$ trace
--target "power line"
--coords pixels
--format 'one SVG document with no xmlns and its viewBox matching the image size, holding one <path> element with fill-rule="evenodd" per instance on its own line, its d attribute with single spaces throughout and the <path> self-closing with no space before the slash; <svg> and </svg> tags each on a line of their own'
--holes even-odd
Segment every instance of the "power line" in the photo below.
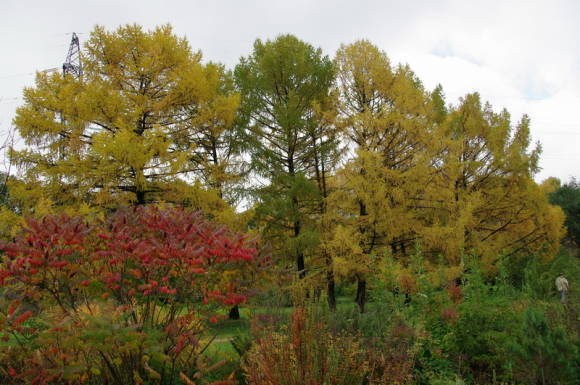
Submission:
<svg viewBox="0 0 580 385">
<path fill-rule="evenodd" d="M 17 97 L 5 98 L 0 97 L 0 104 L 5 104 L 16 103 L 23 98 L 20 97 Z"/>
<path fill-rule="evenodd" d="M 0 79 L 7 79 L 21 77 L 35 76 L 38 73 L 49 73 L 54 72 L 59 70 L 59 68 L 58 67 L 54 67 L 52 68 L 45 69 L 43 70 L 39 70 L 35 72 L 26 73 L 0 76 Z"/>
<path fill-rule="evenodd" d="M 570 157 L 562 156 L 563 157 L 557 156 L 547 156 L 543 155 L 545 156 L 540 156 L 540 161 L 545 160 L 558 160 L 556 161 L 562 160 L 566 161 L 567 160 L 576 160 L 580 159 L 580 157 L 576 156 L 568 156 Z"/>
<path fill-rule="evenodd" d="M 560 131 L 546 132 L 536 133 L 536 135 L 553 135 L 551 134 L 558 135 L 578 135 L 580 134 L 580 130 L 578 131 Z"/>
<path fill-rule="evenodd" d="M 32 76 L 36 74 L 36 72 L 29 72 L 31 73 L 26 73 L 16 74 L 10 75 L 0 76 L 0 79 L 7 79 L 21 77 L 25 77 Z"/>
</svg>

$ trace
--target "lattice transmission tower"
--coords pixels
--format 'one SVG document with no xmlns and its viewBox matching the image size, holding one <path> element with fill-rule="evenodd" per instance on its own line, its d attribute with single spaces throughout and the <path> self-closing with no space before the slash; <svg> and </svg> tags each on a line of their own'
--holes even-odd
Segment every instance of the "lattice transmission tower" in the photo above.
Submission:
<svg viewBox="0 0 580 385">
<path fill-rule="evenodd" d="M 82 65 L 80 53 L 80 48 L 79 39 L 76 33 L 73 32 L 71 41 L 66 59 L 62 67 L 63 71 L 63 75 L 70 74 L 79 79 L 82 78 Z"/>
</svg>

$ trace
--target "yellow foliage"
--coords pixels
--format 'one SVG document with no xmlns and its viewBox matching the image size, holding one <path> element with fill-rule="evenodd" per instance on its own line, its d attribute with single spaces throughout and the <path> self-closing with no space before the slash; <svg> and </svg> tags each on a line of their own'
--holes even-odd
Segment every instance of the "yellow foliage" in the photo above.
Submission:
<svg viewBox="0 0 580 385">
<path fill-rule="evenodd" d="M 428 112 L 429 100 L 422 87 L 408 67 L 402 65 L 393 70 L 386 54 L 367 41 L 359 41 L 350 45 L 342 46 L 337 53 L 335 61 L 338 73 L 339 112 L 338 123 L 347 139 L 356 147 L 356 156 L 338 173 L 335 190 L 328 199 L 329 215 L 333 221 L 346 229 L 335 233 L 330 245 L 340 242 L 349 246 L 336 249 L 333 267 L 344 276 L 349 271 L 362 281 L 366 275 L 374 271 L 378 259 L 388 255 L 404 257 L 418 237 L 422 224 L 415 209 L 413 200 L 424 186 L 424 179 L 428 172 L 424 161 L 427 145 L 430 141 Z"/>
<path fill-rule="evenodd" d="M 334 239 L 328 242 L 334 249 L 334 268 L 343 276 L 373 271 L 376 259 L 389 254 L 406 265 L 414 244 L 419 242 L 429 265 L 435 266 L 443 261 L 443 272 L 431 268 L 431 280 L 441 286 L 443 280 L 452 280 L 461 274 L 463 254 L 472 254 L 481 260 L 484 272 L 491 275 L 496 274 L 501 256 L 533 253 L 546 261 L 556 253 L 563 233 L 563 217 L 561 210 L 548 204 L 546 193 L 554 189 L 557 181 L 550 180 L 539 186 L 533 181 L 540 151 L 539 146 L 530 148 L 529 119 L 526 115 L 514 126 L 507 111 L 494 112 L 489 104 L 482 105 L 477 94 L 466 95 L 457 106 L 447 111 L 440 86 L 429 96 L 407 66 L 392 68 L 387 56 L 366 40 L 339 48 L 336 59 L 339 84 L 339 123 L 347 137 L 357 149 L 355 158 L 350 160 L 337 175 L 335 190 L 328 199 L 329 222 L 347 229 L 334 232 Z M 401 285 L 412 291 L 412 278 L 402 270 L 395 274 Z"/>
<path fill-rule="evenodd" d="M 16 234 L 18 229 L 23 223 L 22 217 L 11 210 L 5 207 L 0 207 L 0 239 L 9 239 L 13 238 Z"/>
<path fill-rule="evenodd" d="M 139 204 L 163 200 L 177 202 L 187 199 L 210 199 L 208 203 L 195 202 L 196 206 L 217 206 L 212 194 L 201 194 L 198 188 L 184 188 L 185 182 L 205 177 L 209 172 L 221 181 L 226 179 L 227 168 L 218 162 L 219 173 L 210 169 L 215 166 L 201 161 L 198 155 L 200 140 L 208 130 L 218 137 L 232 126 L 240 97 L 225 85 L 229 81 L 223 67 L 212 63 L 205 65 L 201 63 L 201 53 L 193 52 L 185 39 L 177 37 L 168 25 L 145 31 L 137 25 L 128 25 L 111 32 L 96 26 L 87 42 L 83 54 L 83 78 L 67 75 L 38 73 L 35 86 L 24 90 L 25 104 L 18 109 L 14 123 L 29 148 L 11 152 L 12 160 L 25 167 L 26 174 L 13 191 L 23 208 L 36 206 L 41 199 L 50 199 L 55 207 L 67 206 L 82 212 L 92 211 L 86 206 L 106 208 L 135 203 Z"/>
<path fill-rule="evenodd" d="M 426 254 L 433 256 L 442 255 L 451 264 L 458 264 L 463 253 L 473 254 L 481 259 L 484 272 L 491 275 L 497 272 L 499 259 L 506 255 L 532 253 L 548 260 L 557 251 L 562 233 L 562 216 L 558 209 L 548 204 L 545 187 L 538 186 L 532 178 L 537 169 L 538 147 L 529 150 L 529 120 L 526 116 L 513 128 L 507 112 L 494 113 L 489 103 L 482 107 L 478 94 L 466 95 L 458 107 L 451 111 L 447 118 L 438 128 L 437 136 L 443 139 L 433 153 L 440 153 L 433 175 L 422 196 L 425 208 L 421 214 L 426 222 L 421 240 Z"/>
</svg>

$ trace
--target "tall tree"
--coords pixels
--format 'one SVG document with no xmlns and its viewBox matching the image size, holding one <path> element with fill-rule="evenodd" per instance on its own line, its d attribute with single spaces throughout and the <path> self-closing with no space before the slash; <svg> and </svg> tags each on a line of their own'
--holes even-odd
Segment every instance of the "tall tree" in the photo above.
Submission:
<svg viewBox="0 0 580 385">
<path fill-rule="evenodd" d="M 327 126 L 321 107 L 327 103 L 333 79 L 333 65 L 329 58 L 317 49 L 291 35 L 283 35 L 268 41 L 255 40 L 253 51 L 249 57 L 242 58 L 235 70 L 236 83 L 241 94 L 241 112 L 246 128 L 245 138 L 248 142 L 254 171 L 264 185 L 256 190 L 259 203 L 257 210 L 258 216 L 264 220 L 266 236 L 275 241 L 280 255 L 289 255 L 294 259 L 300 278 L 306 275 L 305 256 L 319 242 L 313 215 L 319 211 L 321 196 L 324 192 L 321 175 L 334 147 L 328 133 L 324 131 Z"/>
<path fill-rule="evenodd" d="M 219 200 L 191 186 L 192 178 L 202 165 L 195 152 L 195 146 L 188 142 L 198 139 L 201 134 L 195 130 L 207 129 L 213 123 L 220 130 L 229 123 L 237 107 L 237 96 L 221 91 L 224 72 L 214 65 L 202 65 L 200 52 L 193 52 L 185 38 L 176 37 L 168 24 L 147 32 L 137 25 L 126 25 L 111 33 L 100 26 L 93 30 L 83 52 L 83 79 L 78 79 L 68 75 L 38 73 L 35 86 L 24 90 L 25 105 L 18 109 L 14 122 L 28 149 L 12 152 L 13 159 L 26 166 L 25 188 L 20 189 L 24 199 L 42 187 L 42 196 L 50 198 L 56 205 L 72 205 L 86 203 L 94 205 L 115 205 L 121 203 L 143 204 L 154 200 L 197 201 L 211 198 L 219 206 Z"/>
<path fill-rule="evenodd" d="M 433 165 L 436 170 L 434 181 L 425 192 L 424 198 L 432 203 L 430 209 L 423 212 L 427 224 L 424 228 L 422 240 L 426 250 L 433 255 L 442 254 L 452 263 L 460 263 L 461 254 L 465 252 L 478 255 L 489 274 L 497 270 L 497 261 L 501 255 L 515 255 L 523 253 L 537 253 L 548 258 L 556 252 L 562 235 L 562 213 L 555 207 L 549 205 L 545 193 L 533 180 L 540 152 L 539 146 L 530 149 L 529 117 L 525 116 L 514 126 L 506 109 L 496 114 L 489 104 L 482 105 L 478 94 L 471 94 L 460 100 L 460 104 L 452 109 L 438 128 L 438 137 L 442 138 L 439 156 Z"/>
<path fill-rule="evenodd" d="M 340 237 L 344 236 L 345 230 L 357 244 L 347 248 L 357 283 L 357 302 L 362 313 L 366 300 L 367 273 L 372 271 L 371 263 L 375 256 L 388 252 L 405 254 L 409 244 L 416 238 L 414 212 L 410 208 L 412 200 L 423 187 L 424 161 L 425 148 L 429 142 L 429 99 L 420 82 L 406 65 L 393 69 L 386 54 L 367 41 L 359 41 L 340 48 L 335 59 L 338 75 L 339 107 L 339 121 L 348 140 L 356 150 L 356 154 L 343 170 L 341 180 L 343 184 L 333 200 L 337 211 L 347 215 Z"/>
</svg>

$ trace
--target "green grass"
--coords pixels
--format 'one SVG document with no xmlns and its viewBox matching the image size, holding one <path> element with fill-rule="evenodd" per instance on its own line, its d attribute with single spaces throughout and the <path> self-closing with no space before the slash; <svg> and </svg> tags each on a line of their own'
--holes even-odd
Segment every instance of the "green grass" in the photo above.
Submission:
<svg viewBox="0 0 580 385">
<path fill-rule="evenodd" d="M 250 319 L 255 316 L 260 315 L 264 315 L 277 316 L 283 319 L 288 318 L 293 311 L 293 307 L 276 307 L 254 306 L 240 307 L 240 319 L 236 320 L 224 319 L 220 320 L 217 324 L 209 324 L 209 331 L 210 335 L 215 336 L 218 341 L 213 344 L 220 344 L 222 340 L 231 338 L 235 336 L 249 333 L 250 325 Z M 355 309 L 356 305 L 351 297 L 344 296 L 337 298 L 337 310 L 343 310 Z M 223 316 L 227 316 L 227 309 L 220 312 Z M 325 301 L 322 305 L 326 305 Z"/>
<path fill-rule="evenodd" d="M 215 335 L 219 339 L 229 338 L 240 334 L 244 334 L 249 331 L 250 323 L 248 318 L 243 317 L 238 320 L 228 320 L 230 319 L 223 320 L 214 325 L 210 325 L 209 332 L 211 335 Z"/>
<path fill-rule="evenodd" d="M 237 356 L 237 354 L 229 340 L 214 340 L 206 350 L 205 354 L 209 356 L 214 356 L 218 358 L 226 358 L 234 356 Z"/>
<path fill-rule="evenodd" d="M 217 359 L 224 359 L 237 357 L 237 354 L 230 341 L 236 336 L 248 335 L 250 332 L 250 320 L 258 315 L 273 316 L 277 317 L 283 320 L 289 319 L 294 309 L 293 307 L 274 307 L 254 305 L 251 304 L 245 307 L 240 307 L 240 319 L 236 320 L 231 320 L 227 318 L 229 309 L 223 309 L 218 312 L 223 318 L 217 323 L 208 325 L 208 338 L 213 338 L 213 340 L 207 349 L 204 354 Z M 343 295 L 337 298 L 337 312 L 342 313 L 358 312 L 358 308 L 352 296 Z M 320 305 L 327 306 L 326 300 L 321 300 Z M 372 306 L 369 302 L 369 311 Z"/>
</svg>

